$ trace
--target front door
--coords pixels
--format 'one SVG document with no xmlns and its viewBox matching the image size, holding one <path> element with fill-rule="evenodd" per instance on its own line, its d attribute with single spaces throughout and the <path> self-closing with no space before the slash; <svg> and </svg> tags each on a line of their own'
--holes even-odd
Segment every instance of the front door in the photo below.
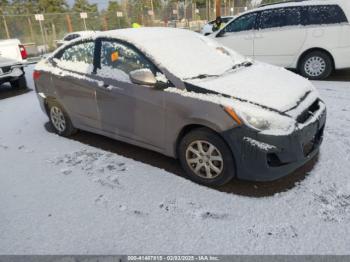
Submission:
<svg viewBox="0 0 350 262">
<path fill-rule="evenodd" d="M 165 116 L 163 91 L 155 88 L 132 83 L 129 77 L 129 73 L 135 70 L 144 69 L 149 69 L 155 74 L 157 74 L 157 69 L 140 51 L 126 43 L 107 39 L 101 39 L 99 43 L 101 50 L 100 69 L 98 69 L 96 77 L 103 82 L 97 92 L 97 97 L 98 107 L 101 119 L 101 126 L 104 131 L 115 134 L 122 137 L 160 149 L 164 148 L 164 118 Z"/>
<path fill-rule="evenodd" d="M 246 56 L 253 57 L 254 53 L 253 54 L 254 46 L 254 31 L 256 21 L 257 13 L 250 13 L 239 17 L 235 19 L 225 26 L 221 31 L 216 34 L 216 40 L 222 44 Z"/>
</svg>

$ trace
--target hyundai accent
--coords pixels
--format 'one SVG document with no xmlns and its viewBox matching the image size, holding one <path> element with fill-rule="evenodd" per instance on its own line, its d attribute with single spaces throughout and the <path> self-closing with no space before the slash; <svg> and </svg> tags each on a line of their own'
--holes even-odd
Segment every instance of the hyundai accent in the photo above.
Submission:
<svg viewBox="0 0 350 262">
<path fill-rule="evenodd" d="M 70 136 L 79 129 L 99 134 L 162 153 L 178 159 L 189 178 L 201 184 L 216 186 L 227 183 L 234 177 L 241 179 L 259 181 L 271 181 L 287 175 L 306 163 L 318 153 L 326 121 L 326 108 L 313 84 L 304 78 L 282 68 L 250 60 L 228 48 L 200 34 L 181 29 L 167 28 L 143 28 L 99 32 L 92 36 L 79 38 L 64 45 L 36 66 L 33 76 L 41 107 L 48 116 L 56 132 L 63 136 Z"/>
</svg>

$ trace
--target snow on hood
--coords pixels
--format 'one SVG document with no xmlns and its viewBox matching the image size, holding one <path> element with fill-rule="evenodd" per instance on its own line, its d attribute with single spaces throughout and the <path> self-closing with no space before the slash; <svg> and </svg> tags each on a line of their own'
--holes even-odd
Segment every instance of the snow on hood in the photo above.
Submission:
<svg viewBox="0 0 350 262">
<path fill-rule="evenodd" d="M 299 101 L 308 93 L 315 91 L 315 89 L 310 81 L 285 69 L 262 63 L 255 63 L 249 67 L 242 67 L 219 77 L 213 77 L 202 79 L 196 79 L 187 81 L 188 83 L 208 90 L 217 92 L 221 94 L 230 96 L 241 99 L 283 112 L 284 112 L 298 105 Z"/>
</svg>

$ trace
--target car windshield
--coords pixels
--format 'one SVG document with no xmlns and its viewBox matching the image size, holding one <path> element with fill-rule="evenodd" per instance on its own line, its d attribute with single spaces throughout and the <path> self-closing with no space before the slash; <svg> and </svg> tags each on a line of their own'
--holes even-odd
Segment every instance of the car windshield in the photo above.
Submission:
<svg viewBox="0 0 350 262">
<path fill-rule="evenodd" d="M 238 64 L 242 64 L 247 59 L 233 51 L 223 46 L 214 40 L 196 33 L 184 30 L 174 29 L 168 29 L 151 28 L 137 31 L 118 30 L 118 35 L 131 42 L 141 50 L 145 52 L 159 67 L 163 67 L 176 76 L 182 79 L 186 79 L 195 78 L 199 76 L 204 76 L 221 75 L 233 68 Z"/>
</svg>

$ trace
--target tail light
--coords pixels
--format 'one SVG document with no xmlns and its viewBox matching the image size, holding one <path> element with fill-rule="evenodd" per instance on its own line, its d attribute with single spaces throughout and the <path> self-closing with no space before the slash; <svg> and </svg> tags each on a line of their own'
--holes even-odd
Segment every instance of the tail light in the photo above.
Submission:
<svg viewBox="0 0 350 262">
<path fill-rule="evenodd" d="M 38 80 L 39 79 L 41 75 L 40 71 L 35 70 L 34 72 L 33 70 L 33 78 L 34 80 Z"/>
<path fill-rule="evenodd" d="M 23 45 L 19 45 L 20 52 L 22 57 L 22 59 L 27 59 L 28 55 L 27 56 L 27 52 L 24 46 Z"/>
</svg>

